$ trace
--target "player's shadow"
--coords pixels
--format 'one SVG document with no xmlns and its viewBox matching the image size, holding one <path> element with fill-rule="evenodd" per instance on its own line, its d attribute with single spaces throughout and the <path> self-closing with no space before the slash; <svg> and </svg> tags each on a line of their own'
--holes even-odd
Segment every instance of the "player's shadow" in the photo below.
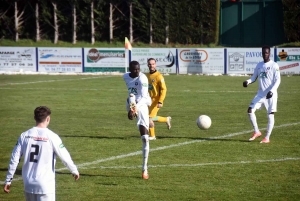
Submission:
<svg viewBox="0 0 300 201">
<path fill-rule="evenodd" d="M 124 175 L 119 176 L 115 175 L 111 175 L 95 174 L 88 174 L 80 173 L 80 177 L 103 177 L 101 178 L 108 177 L 106 178 L 110 177 L 108 178 L 117 177 L 122 177 L 123 179 Z M 71 175 L 71 173 L 65 172 L 61 172 L 57 171 L 54 173 L 62 175 Z M 112 184 L 108 184 L 102 183 L 101 184 L 106 185 L 110 185 Z M 124 176 L 129 178 L 131 176 Z"/>
<path fill-rule="evenodd" d="M 15 171 L 15 175 L 22 175 L 22 169 L 18 169 Z M 0 168 L 0 171 L 3 172 L 7 172 L 8 170 L 8 168 Z"/>
<path fill-rule="evenodd" d="M 228 141 L 235 142 L 233 141 L 242 142 L 250 142 L 247 140 L 236 139 L 232 139 L 216 138 L 206 138 L 190 137 L 186 138 L 188 137 L 176 137 L 178 136 L 174 137 L 170 136 L 166 137 L 162 136 L 163 137 L 157 137 L 157 139 L 163 139 L 178 138 L 182 138 L 194 140 L 205 141 L 224 141 L 224 142 Z"/>
<path fill-rule="evenodd" d="M 232 141 L 243 142 L 249 142 L 248 140 L 234 139 L 215 138 L 206 138 L 190 137 L 168 136 L 160 136 L 155 138 L 159 139 L 157 140 L 162 139 L 186 139 L 195 140 L 212 141 L 225 141 L 223 142 L 229 141 L 234 142 Z M 82 136 L 64 135 L 60 135 L 60 137 L 66 137 L 83 138 L 87 138 L 104 139 L 114 139 L 125 140 L 131 138 L 135 138 L 140 139 L 141 136 L 138 133 L 137 135 L 131 136 L 118 137 L 114 136 Z"/>
<path fill-rule="evenodd" d="M 64 135 L 60 135 L 60 137 L 64 137 L 69 138 L 67 137 L 74 138 L 88 138 L 103 139 L 119 139 L 121 140 L 131 138 L 140 138 L 140 136 L 139 135 L 133 136 L 115 137 L 117 136 L 80 136 Z"/>
<path fill-rule="evenodd" d="M 97 176 L 102 177 L 109 177 L 106 175 L 100 175 L 92 174 L 94 175 L 88 174 L 80 173 L 80 177 L 84 176 L 85 177 L 93 177 Z M 67 172 L 63 172 L 55 171 L 55 174 L 64 175 L 71 175 L 71 173 Z"/>
</svg>

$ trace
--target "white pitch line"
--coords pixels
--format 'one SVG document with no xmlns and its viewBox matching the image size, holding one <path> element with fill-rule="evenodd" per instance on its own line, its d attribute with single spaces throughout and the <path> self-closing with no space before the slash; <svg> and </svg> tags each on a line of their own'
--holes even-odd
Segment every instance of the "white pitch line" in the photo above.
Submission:
<svg viewBox="0 0 300 201">
<path fill-rule="evenodd" d="M 93 79 L 104 78 L 108 78 L 113 76 L 96 76 L 98 77 L 94 76 L 96 77 L 81 78 L 77 79 L 69 79 L 53 80 L 46 80 L 40 81 L 30 82 L 14 83 L 10 83 L 0 84 L 0 86 L 15 85 L 24 85 L 29 84 L 44 83 L 52 82 L 63 81 L 67 81 L 82 80 Z"/>
<path fill-rule="evenodd" d="M 262 160 L 246 161 L 228 162 L 224 162 L 206 163 L 188 164 L 177 164 L 159 165 L 150 165 L 147 167 L 151 168 L 172 167 L 198 167 L 202 166 L 229 165 L 234 165 L 256 163 L 278 162 L 300 160 L 300 157 L 292 158 L 288 157 L 290 158 L 269 159 L 267 160 Z M 139 169 L 142 167 L 140 166 L 98 166 L 96 167 L 84 167 L 80 169 Z"/>
<path fill-rule="evenodd" d="M 231 137 L 248 133 L 253 132 L 253 130 L 245 130 L 247 131 L 243 131 L 215 137 L 203 139 L 201 140 L 195 140 L 183 142 L 181 143 L 173 144 L 166 146 L 159 147 L 152 149 L 150 149 L 150 152 L 161 150 L 170 149 L 168 148 L 178 147 L 190 144 L 201 142 L 203 142 L 215 139 L 220 139 L 224 138 Z M 76 166 L 79 168 L 88 169 L 84 167 L 94 165 L 108 161 L 110 161 L 118 159 L 125 158 L 142 154 L 142 151 L 138 151 L 130 153 L 116 156 L 114 156 L 94 161 L 80 164 Z M 274 126 L 274 128 L 278 128 L 290 126 L 299 125 L 300 123 L 300 122 L 295 122 L 297 123 L 283 124 L 278 126 Z M 59 171 L 67 170 L 67 168 L 65 166 L 64 168 L 60 168 L 55 170 L 56 172 Z M 22 177 L 17 177 L 12 180 L 15 181 L 22 180 Z M 0 181 L 0 184 L 4 184 L 4 181 Z M 266 130 L 266 128 L 262 128 L 264 129 L 259 129 L 262 130 Z"/>
</svg>

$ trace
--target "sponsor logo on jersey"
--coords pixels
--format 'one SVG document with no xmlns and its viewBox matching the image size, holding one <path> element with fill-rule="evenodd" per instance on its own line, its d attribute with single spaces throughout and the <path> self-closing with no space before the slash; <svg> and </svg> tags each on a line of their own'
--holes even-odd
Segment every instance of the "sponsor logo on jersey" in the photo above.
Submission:
<svg viewBox="0 0 300 201">
<path fill-rule="evenodd" d="M 60 148 L 64 148 L 65 146 L 61 143 L 59 146 Z"/>
<path fill-rule="evenodd" d="M 261 72 L 260 75 L 261 78 L 267 78 L 267 72 Z"/>
<path fill-rule="evenodd" d="M 148 90 L 153 90 L 153 85 L 151 84 L 148 85 Z"/>
<path fill-rule="evenodd" d="M 49 139 L 45 137 L 31 136 L 27 136 L 24 138 L 30 138 L 36 141 L 45 141 L 45 142 L 49 140 Z"/>
</svg>

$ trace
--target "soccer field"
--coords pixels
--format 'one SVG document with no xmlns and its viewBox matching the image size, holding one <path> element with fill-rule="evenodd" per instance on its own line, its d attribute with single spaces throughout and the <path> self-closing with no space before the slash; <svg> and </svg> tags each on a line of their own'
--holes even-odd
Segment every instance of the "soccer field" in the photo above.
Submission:
<svg viewBox="0 0 300 201">
<path fill-rule="evenodd" d="M 251 84 L 246 88 L 242 87 L 242 82 L 250 77 L 179 75 L 165 76 L 168 92 L 163 108 L 159 112 L 159 116 L 172 116 L 172 127 L 169 131 L 164 123 L 156 123 L 156 134 L 158 139 L 150 142 L 149 167 L 149 180 L 141 180 L 141 148 L 142 144 L 135 121 L 128 120 L 125 105 L 127 94 L 126 86 L 121 76 L 61 75 L 0 75 L 0 183 L 3 186 L 12 150 L 18 138 L 22 132 L 34 126 L 33 111 L 37 106 L 45 105 L 52 109 L 50 129 L 59 134 L 70 153 L 81 174 L 80 179 L 75 182 L 72 176 L 58 158 L 56 166 L 56 201 L 130 200 L 144 201 L 161 200 L 223 200 L 246 200 L 300 200 L 300 117 L 299 113 L 300 103 L 300 76 L 283 76 L 278 92 L 278 111 L 275 115 L 275 125 L 270 140 L 271 144 L 259 144 L 262 137 L 252 142 L 247 142 L 253 132 L 247 114 L 248 105 L 256 93 L 257 83 Z M 23 191 L 23 182 L 21 178 L 21 161 L 11 186 L 11 192 L 6 194 L 1 190 L 0 201 L 17 201 L 24 200 Z M 211 117 L 213 125 L 207 130 L 200 130 L 196 124 L 196 118 L 203 113 Z M 264 135 L 267 124 L 267 117 L 265 109 L 256 112 L 259 127 Z"/>
</svg>

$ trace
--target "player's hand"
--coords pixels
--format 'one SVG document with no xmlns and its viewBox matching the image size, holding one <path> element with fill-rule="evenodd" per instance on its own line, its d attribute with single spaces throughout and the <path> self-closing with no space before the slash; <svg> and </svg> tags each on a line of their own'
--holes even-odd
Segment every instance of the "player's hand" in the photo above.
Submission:
<svg viewBox="0 0 300 201">
<path fill-rule="evenodd" d="M 266 97 L 266 99 L 270 99 L 273 95 L 274 94 L 270 91 L 269 91 Z"/>
<path fill-rule="evenodd" d="M 164 105 L 163 104 L 159 102 L 157 105 L 157 108 L 160 108 Z"/>
<path fill-rule="evenodd" d="M 3 188 L 5 193 L 9 193 L 10 191 L 10 184 L 5 184 L 4 188 Z"/>
<path fill-rule="evenodd" d="M 243 87 L 247 87 L 248 85 L 248 81 L 244 81 L 243 83 Z"/>
<path fill-rule="evenodd" d="M 76 175 L 77 174 L 73 174 L 73 176 L 75 179 L 76 182 L 80 177 L 80 174 Z"/>
</svg>

